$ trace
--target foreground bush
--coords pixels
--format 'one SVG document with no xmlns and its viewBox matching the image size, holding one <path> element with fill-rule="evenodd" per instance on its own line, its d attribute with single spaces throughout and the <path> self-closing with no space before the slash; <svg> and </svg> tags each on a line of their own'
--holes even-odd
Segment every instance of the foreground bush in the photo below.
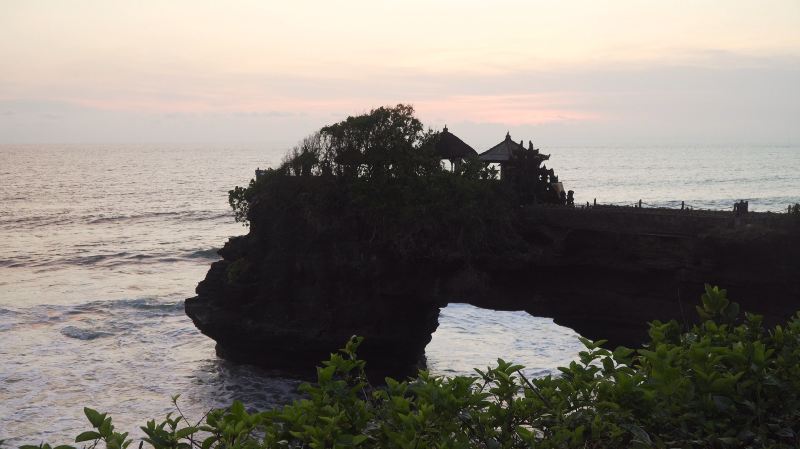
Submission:
<svg viewBox="0 0 800 449">
<path fill-rule="evenodd" d="M 401 382 L 387 378 L 385 387 L 373 388 L 365 378 L 365 363 L 355 356 L 360 339 L 352 338 L 340 354 L 334 354 L 317 369 L 317 382 L 300 387 L 306 397 L 280 409 L 250 414 L 239 401 L 228 408 L 212 411 L 194 426 L 180 414 L 158 423 L 150 421 L 141 429 L 147 435 L 138 446 L 149 445 L 156 449 L 267 448 L 492 448 L 754 447 L 798 447 L 800 426 L 800 313 L 784 325 L 765 330 L 759 316 L 748 314 L 740 317 L 737 303 L 728 302 L 725 290 L 707 286 L 698 311 L 703 322 L 683 331 L 677 321 L 650 323 L 650 340 L 639 351 L 621 347 L 611 351 L 600 346 L 604 343 L 582 340 L 587 349 L 579 354 L 579 360 L 559 369 L 562 376 L 527 379 L 521 367 L 498 359 L 497 367 L 476 371 L 478 376 L 436 377 L 422 370 L 416 378 Z M 84 409 L 93 429 L 79 435 L 75 441 L 121 449 L 132 443 L 127 433 L 117 433 L 107 415 Z M 23 448 L 50 449 L 46 445 Z"/>
</svg>

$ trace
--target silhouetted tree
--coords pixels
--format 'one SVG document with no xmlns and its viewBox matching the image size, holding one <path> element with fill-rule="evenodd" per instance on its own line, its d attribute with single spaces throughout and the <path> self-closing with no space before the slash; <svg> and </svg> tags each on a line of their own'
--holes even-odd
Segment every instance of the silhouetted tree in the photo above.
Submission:
<svg viewBox="0 0 800 449">
<path fill-rule="evenodd" d="M 318 167 L 320 172 L 351 178 L 356 177 L 365 177 L 371 179 L 394 176 L 421 175 L 439 169 L 438 161 L 432 152 L 432 141 L 436 134 L 430 130 L 424 130 L 424 126 L 414 115 L 414 110 L 412 106 L 400 104 L 394 107 L 380 107 L 360 116 L 350 116 L 346 120 L 322 128 L 318 134 L 310 137 L 310 144 L 314 149 L 314 157 L 310 159 L 314 167 Z"/>
</svg>

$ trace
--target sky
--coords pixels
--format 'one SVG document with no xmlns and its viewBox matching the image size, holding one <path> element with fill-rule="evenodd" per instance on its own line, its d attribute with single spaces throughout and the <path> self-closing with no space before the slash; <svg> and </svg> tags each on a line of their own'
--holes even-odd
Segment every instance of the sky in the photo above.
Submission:
<svg viewBox="0 0 800 449">
<path fill-rule="evenodd" d="M 673 145 L 800 144 L 800 0 L 577 1 L 367 0 L 334 1 L 86 0 L 0 0 L 0 143 L 253 142 L 292 144 L 320 127 L 383 105 L 411 103 L 425 124 L 437 130 L 445 126 L 478 149 L 499 142 L 507 132 L 543 146 L 576 145 Z"/>
</svg>

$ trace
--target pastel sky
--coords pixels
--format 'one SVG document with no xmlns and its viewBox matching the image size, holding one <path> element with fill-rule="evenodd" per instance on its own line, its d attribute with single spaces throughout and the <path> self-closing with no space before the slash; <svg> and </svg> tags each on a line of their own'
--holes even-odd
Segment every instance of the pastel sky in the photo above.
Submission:
<svg viewBox="0 0 800 449">
<path fill-rule="evenodd" d="M 259 142 L 292 143 L 321 126 L 381 105 L 411 102 L 424 122 L 437 129 L 448 123 L 451 130 L 478 148 L 499 141 L 506 132 L 545 145 L 735 144 L 739 143 L 800 144 L 800 0 L 585 1 L 433 0 L 272 1 L 268 0 L 210 1 L 0 0 L 0 142 Z"/>
</svg>

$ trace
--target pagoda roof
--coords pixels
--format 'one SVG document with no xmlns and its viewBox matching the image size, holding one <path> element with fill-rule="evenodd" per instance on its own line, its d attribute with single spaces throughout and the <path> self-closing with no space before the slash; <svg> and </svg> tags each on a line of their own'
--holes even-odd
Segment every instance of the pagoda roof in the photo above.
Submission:
<svg viewBox="0 0 800 449">
<path fill-rule="evenodd" d="M 520 144 L 513 141 L 512 140 L 508 132 L 504 140 L 496 145 L 480 154 L 479 159 L 485 162 L 506 162 L 512 159 L 514 151 L 524 150 L 524 147 Z"/>
<path fill-rule="evenodd" d="M 477 151 L 450 132 L 446 126 L 440 134 L 439 139 L 435 145 L 435 149 L 442 159 L 464 159 L 478 155 Z"/>
</svg>

